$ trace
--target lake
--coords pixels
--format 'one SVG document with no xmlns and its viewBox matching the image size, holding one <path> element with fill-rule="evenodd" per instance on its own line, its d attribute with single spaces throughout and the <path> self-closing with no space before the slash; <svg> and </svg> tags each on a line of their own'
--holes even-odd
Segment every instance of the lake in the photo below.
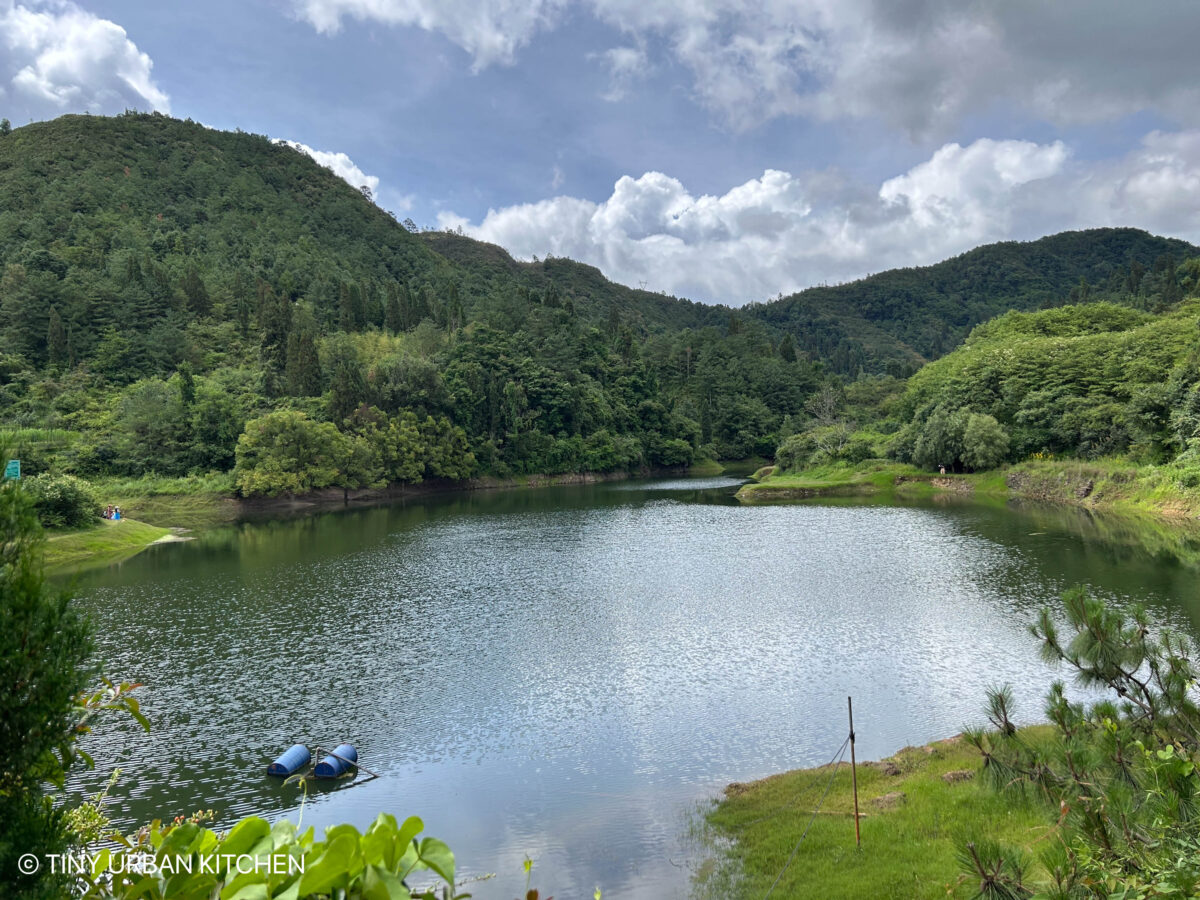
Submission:
<svg viewBox="0 0 1200 900">
<path fill-rule="evenodd" d="M 352 742 L 379 779 L 308 796 L 303 823 L 368 825 L 379 811 L 419 816 L 456 851 L 460 876 L 484 878 L 467 888 L 483 900 L 513 900 L 524 888 L 523 860 L 534 859 L 534 885 L 562 900 L 604 892 L 605 899 L 686 897 L 695 853 L 685 836 L 697 809 L 729 783 L 829 761 L 847 734 L 846 697 L 853 694 L 860 761 L 954 734 L 980 718 L 986 688 L 1011 682 L 1025 720 L 1038 719 L 1052 670 L 1041 663 L 1026 629 L 1039 606 L 1080 581 L 1116 602 L 1145 601 L 1157 619 L 1195 632 L 1200 610 L 1194 566 L 1200 547 L 1192 535 L 1094 518 L 1083 511 L 944 500 L 893 504 L 862 499 L 745 507 L 732 498 L 739 481 L 714 477 L 441 495 L 400 504 L 216 528 L 189 542 L 155 546 L 126 563 L 79 577 L 76 592 L 97 623 L 99 649 L 109 675 L 138 681 L 151 735 L 122 722 L 89 740 L 99 768 L 87 785 L 122 767 L 111 812 L 122 827 L 214 807 L 219 828 L 246 814 L 296 818 L 303 797 L 265 774 L 266 763 L 291 744 Z"/>
</svg>

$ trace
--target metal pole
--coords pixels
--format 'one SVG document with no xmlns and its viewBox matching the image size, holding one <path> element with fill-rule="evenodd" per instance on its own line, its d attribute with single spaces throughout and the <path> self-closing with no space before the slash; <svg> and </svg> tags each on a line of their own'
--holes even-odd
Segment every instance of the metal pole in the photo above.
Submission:
<svg viewBox="0 0 1200 900">
<path fill-rule="evenodd" d="M 856 838 L 856 848 L 861 848 L 861 839 L 859 821 L 859 810 L 857 789 L 855 747 L 855 735 L 853 721 L 852 698 L 848 696 L 848 709 L 850 730 L 849 737 L 852 766 L 852 779 L 854 802 L 855 828 Z"/>
</svg>

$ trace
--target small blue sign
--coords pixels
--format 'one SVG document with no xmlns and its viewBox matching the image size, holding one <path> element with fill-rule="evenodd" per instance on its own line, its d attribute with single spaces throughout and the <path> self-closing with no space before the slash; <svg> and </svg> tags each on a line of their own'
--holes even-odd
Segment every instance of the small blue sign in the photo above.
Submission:
<svg viewBox="0 0 1200 900">
<path fill-rule="evenodd" d="M 20 479 L 21 475 L 20 470 L 20 459 L 12 459 L 7 462 L 4 472 L 4 479 Z"/>
</svg>

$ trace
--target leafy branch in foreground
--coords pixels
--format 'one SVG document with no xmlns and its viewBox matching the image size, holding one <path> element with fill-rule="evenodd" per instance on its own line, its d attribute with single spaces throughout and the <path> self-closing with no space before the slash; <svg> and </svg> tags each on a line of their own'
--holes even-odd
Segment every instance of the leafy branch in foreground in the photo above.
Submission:
<svg viewBox="0 0 1200 900">
<path fill-rule="evenodd" d="M 455 857 L 447 845 L 434 837 L 417 838 L 425 826 L 419 817 L 411 817 L 400 823 L 391 815 L 381 814 L 363 834 L 349 824 L 327 828 L 324 840 L 316 841 L 312 827 L 300 833 L 294 824 L 283 820 L 273 826 L 260 817 L 246 817 L 223 837 L 192 820 L 164 826 L 157 821 L 143 830 L 120 851 L 101 850 L 86 883 L 84 900 L 207 900 L 215 896 L 232 900 L 292 900 L 326 898 L 345 900 L 465 900 L 471 895 L 455 892 Z M 439 878 L 439 887 L 414 892 L 405 880 L 426 871 Z M 148 857 L 155 861 L 130 872 L 129 859 Z"/>
<path fill-rule="evenodd" d="M 1047 608 L 1031 628 L 1047 661 L 1070 668 L 1079 686 L 1114 694 L 1089 705 L 1069 700 L 1063 682 L 1053 682 L 1044 709 L 1053 731 L 1047 740 L 1018 729 L 1012 719 L 1013 697 L 1007 686 L 989 692 L 987 714 L 992 729 L 967 731 L 966 737 L 983 755 L 985 776 L 999 790 L 1045 799 L 1059 813 L 1052 844 L 1040 854 L 1040 879 L 1032 879 L 1008 849 L 992 845 L 968 845 L 960 861 L 968 879 L 979 878 L 981 898 L 1191 897 L 1200 891 L 1200 845 L 1194 835 L 1200 820 L 1200 780 L 1195 767 L 1200 754 L 1200 710 L 1195 701 L 1197 672 L 1191 641 L 1166 629 L 1154 634 L 1146 611 L 1138 606 L 1126 614 L 1078 587 L 1063 595 L 1064 631 Z"/>
</svg>

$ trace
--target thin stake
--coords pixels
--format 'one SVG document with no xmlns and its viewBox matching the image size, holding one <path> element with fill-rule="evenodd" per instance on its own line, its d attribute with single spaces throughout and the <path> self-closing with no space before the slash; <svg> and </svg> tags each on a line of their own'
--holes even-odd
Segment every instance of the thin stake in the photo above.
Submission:
<svg viewBox="0 0 1200 900">
<path fill-rule="evenodd" d="M 859 820 L 859 810 L 857 788 L 855 753 L 855 735 L 853 721 L 852 698 L 848 696 L 848 708 L 850 732 L 849 737 L 852 766 L 852 778 L 854 802 L 856 840 L 856 848 L 861 848 L 861 840 Z"/>
<path fill-rule="evenodd" d="M 356 761 L 348 759 L 330 750 L 323 750 L 325 749 L 317 745 L 316 749 L 319 753 L 323 751 L 328 755 L 337 759 L 376 778 L 380 777 L 378 774 L 373 772 L 360 764 Z"/>
</svg>

